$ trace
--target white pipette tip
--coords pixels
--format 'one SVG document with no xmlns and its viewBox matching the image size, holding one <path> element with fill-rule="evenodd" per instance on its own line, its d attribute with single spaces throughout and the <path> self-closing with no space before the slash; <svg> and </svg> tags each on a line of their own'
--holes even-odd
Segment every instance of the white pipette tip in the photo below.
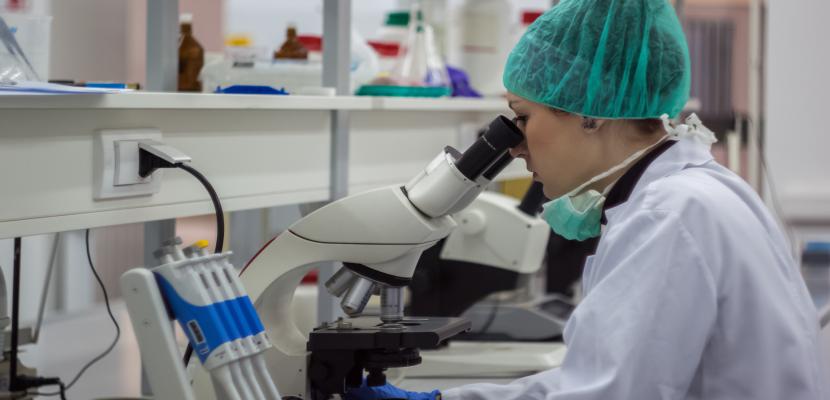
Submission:
<svg viewBox="0 0 830 400">
<path fill-rule="evenodd" d="M 226 365 L 213 369 L 210 373 L 216 383 L 217 382 L 230 400 L 242 400 L 242 398 L 236 389 L 228 366 Z"/>
</svg>

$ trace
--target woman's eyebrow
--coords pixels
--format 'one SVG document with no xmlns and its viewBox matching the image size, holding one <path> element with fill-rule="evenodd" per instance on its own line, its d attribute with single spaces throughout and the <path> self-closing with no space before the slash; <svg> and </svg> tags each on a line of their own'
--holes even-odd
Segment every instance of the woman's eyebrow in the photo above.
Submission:
<svg viewBox="0 0 830 400">
<path fill-rule="evenodd" d="M 514 109 L 514 105 L 520 102 L 520 100 L 510 100 L 508 103 L 508 107 L 512 109 Z"/>
</svg>

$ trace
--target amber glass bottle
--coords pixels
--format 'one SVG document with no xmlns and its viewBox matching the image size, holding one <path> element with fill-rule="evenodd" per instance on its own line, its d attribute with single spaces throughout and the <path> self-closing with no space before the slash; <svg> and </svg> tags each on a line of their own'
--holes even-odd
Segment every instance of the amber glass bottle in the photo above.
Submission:
<svg viewBox="0 0 830 400">
<path fill-rule="evenodd" d="M 199 92 L 203 89 L 199 80 L 199 75 L 204 63 L 204 51 L 202 47 L 194 37 L 192 33 L 192 18 L 188 18 L 187 14 L 183 16 L 180 26 L 180 36 L 178 52 L 179 61 L 178 76 L 178 90 Z"/>
<path fill-rule="evenodd" d="M 278 51 L 275 52 L 274 57 L 276 59 L 308 59 L 308 51 L 298 39 L 296 27 L 290 26 L 287 28 L 286 39 Z"/>
</svg>

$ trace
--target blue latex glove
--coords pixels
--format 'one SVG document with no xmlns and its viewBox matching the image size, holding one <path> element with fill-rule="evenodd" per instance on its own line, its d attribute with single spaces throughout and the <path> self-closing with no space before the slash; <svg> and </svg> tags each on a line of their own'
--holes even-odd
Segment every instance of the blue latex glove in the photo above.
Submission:
<svg viewBox="0 0 830 400">
<path fill-rule="evenodd" d="M 430 392 L 411 392 L 400 389 L 390 384 L 373 387 L 367 386 L 365 380 L 360 388 L 349 388 L 344 396 L 344 400 L 387 400 L 391 399 L 410 400 L 441 400 L 441 393 L 437 390 Z"/>
</svg>

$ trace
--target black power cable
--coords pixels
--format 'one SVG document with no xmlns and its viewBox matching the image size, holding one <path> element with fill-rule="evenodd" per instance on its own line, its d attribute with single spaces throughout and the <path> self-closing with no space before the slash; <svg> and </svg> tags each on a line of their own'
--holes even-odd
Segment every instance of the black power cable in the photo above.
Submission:
<svg viewBox="0 0 830 400">
<path fill-rule="evenodd" d="M 64 391 L 73 387 L 86 371 L 93 365 L 108 355 L 113 350 L 120 338 L 121 330 L 119 325 L 112 311 L 107 290 L 95 268 L 91 255 L 90 246 L 90 229 L 86 229 L 85 240 L 87 260 L 90 268 L 103 293 L 105 303 L 108 314 L 116 330 L 116 334 L 114 339 L 107 349 L 87 363 L 65 387 L 61 383 L 61 391 L 57 392 L 39 393 L 33 394 L 44 396 L 50 396 L 61 395 L 62 400 L 64 397 Z"/>
<path fill-rule="evenodd" d="M 215 253 L 221 253 L 223 248 L 225 227 L 223 210 L 217 193 L 205 176 L 195 169 L 185 164 L 174 164 L 179 168 L 189 173 L 197 179 L 204 186 L 210 197 L 215 211 L 216 219 L 217 233 L 215 245 Z"/>
<path fill-rule="evenodd" d="M 18 364 L 18 341 L 19 319 L 19 299 L 20 295 L 19 291 L 20 281 L 21 247 L 22 242 L 20 237 L 14 237 L 14 246 L 12 286 L 12 301 L 11 342 L 9 387 L 10 391 L 15 391 L 19 389 L 17 370 Z"/>
<path fill-rule="evenodd" d="M 217 233 L 215 245 L 215 253 L 221 253 L 223 248 L 225 226 L 224 223 L 224 213 L 217 193 L 205 176 L 195 169 L 184 163 L 173 163 L 164 159 L 153 153 L 144 149 L 140 149 L 139 154 L 139 175 L 143 177 L 150 176 L 157 168 L 178 168 L 187 172 L 197 179 L 202 184 L 209 195 L 214 208 L 216 217 Z M 186 367 L 192 356 L 193 351 L 192 346 L 188 344 L 183 357 L 183 362 Z"/>
<path fill-rule="evenodd" d="M 17 371 L 18 367 L 19 333 L 19 312 L 20 288 L 22 240 L 19 236 L 14 239 L 14 247 L 12 305 L 10 365 L 9 392 L 25 392 L 31 388 L 50 385 L 58 385 L 61 389 L 55 393 L 60 395 L 62 400 L 65 400 L 65 387 L 62 381 L 58 378 L 53 378 L 33 377 L 22 375 L 18 375 Z"/>
<path fill-rule="evenodd" d="M 222 207 L 217 194 L 213 187 L 203 174 L 186 164 L 175 164 L 175 166 L 189 173 L 197 179 L 204 187 L 210 196 L 215 212 L 216 217 L 217 233 L 215 245 L 215 253 L 221 253 L 223 248 L 225 226 L 224 225 L 224 216 Z M 191 344 L 188 344 L 185 351 L 183 358 L 184 365 L 187 366 L 192 356 L 193 349 Z"/>
</svg>

